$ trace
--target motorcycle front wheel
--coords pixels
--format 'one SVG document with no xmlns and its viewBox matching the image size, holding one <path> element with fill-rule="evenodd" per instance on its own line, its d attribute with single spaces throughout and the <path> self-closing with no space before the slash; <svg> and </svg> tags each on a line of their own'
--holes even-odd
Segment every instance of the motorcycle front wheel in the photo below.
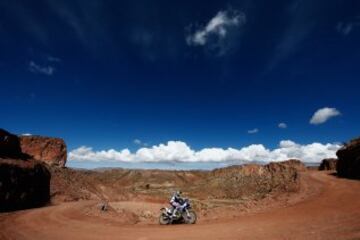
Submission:
<svg viewBox="0 0 360 240">
<path fill-rule="evenodd" d="M 171 220 L 169 217 L 164 214 L 161 214 L 159 218 L 159 224 L 161 225 L 165 225 L 170 224 Z"/>
<path fill-rule="evenodd" d="M 191 210 L 189 212 L 188 210 L 188 215 L 186 214 L 184 214 L 185 223 L 190 224 L 195 224 L 197 220 L 197 216 L 195 212 Z"/>
</svg>

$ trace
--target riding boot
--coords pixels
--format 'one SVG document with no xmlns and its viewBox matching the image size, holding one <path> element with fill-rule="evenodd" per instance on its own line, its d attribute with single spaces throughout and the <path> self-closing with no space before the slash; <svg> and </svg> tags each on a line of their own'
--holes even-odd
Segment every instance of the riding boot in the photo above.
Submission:
<svg viewBox="0 0 360 240">
<path fill-rule="evenodd" d="M 176 218 L 177 209 L 175 208 L 173 211 L 173 213 L 171 217 L 174 219 L 175 218 Z"/>
</svg>

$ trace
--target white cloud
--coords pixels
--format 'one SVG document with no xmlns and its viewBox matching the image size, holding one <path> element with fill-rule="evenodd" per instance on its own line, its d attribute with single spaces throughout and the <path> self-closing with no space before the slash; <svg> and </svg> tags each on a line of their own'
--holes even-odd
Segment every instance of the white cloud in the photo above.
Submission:
<svg viewBox="0 0 360 240">
<path fill-rule="evenodd" d="M 290 140 L 282 140 L 281 142 L 280 140 L 279 147 L 282 148 L 288 148 L 300 146 L 294 142 Z"/>
<path fill-rule="evenodd" d="M 225 53 L 226 49 L 224 40 L 229 38 L 229 34 L 233 32 L 236 28 L 243 25 L 246 21 L 246 17 L 244 13 L 232 10 L 228 10 L 226 11 L 219 11 L 206 25 L 199 28 L 186 36 L 186 41 L 189 46 L 204 46 L 210 44 L 216 48 L 220 48 L 219 53 L 220 55 Z"/>
<path fill-rule="evenodd" d="M 160 159 L 162 159 L 162 161 L 191 161 L 193 160 L 194 152 L 186 143 L 179 141 L 170 141 L 166 144 L 161 144 L 157 146 L 154 146 L 150 148 L 142 148 L 137 151 L 135 155 L 135 159 L 140 160 L 147 162 L 156 162 Z"/>
<path fill-rule="evenodd" d="M 250 134 L 254 134 L 259 132 L 259 129 L 257 128 L 253 128 L 255 129 L 248 130 L 249 135 Z"/>
<path fill-rule="evenodd" d="M 278 126 L 279 128 L 286 129 L 287 128 L 287 124 L 282 122 L 283 123 L 279 123 Z"/>
<path fill-rule="evenodd" d="M 340 144 L 332 143 L 325 144 L 315 143 L 304 145 L 298 144 L 290 140 L 284 140 L 279 143 L 279 148 L 271 150 L 266 148 L 261 144 L 253 144 L 239 149 L 231 148 L 224 149 L 222 148 L 205 148 L 198 151 L 194 150 L 184 142 L 180 141 L 170 141 L 165 144 L 161 144 L 154 146 L 148 148 L 144 147 L 133 153 L 126 149 L 119 151 L 112 149 L 108 150 L 96 151 L 89 147 L 83 146 L 73 150 L 69 154 L 69 161 L 87 161 L 98 162 L 103 161 L 140 163 L 141 162 L 168 162 L 170 163 L 179 162 L 241 162 L 260 161 L 264 162 L 285 160 L 293 158 L 299 159 L 305 162 L 320 162 L 322 159 L 336 157 L 336 152 L 341 146 Z"/>
<path fill-rule="evenodd" d="M 331 118 L 341 115 L 340 110 L 339 112 L 336 108 L 332 108 L 327 107 L 320 109 L 315 112 L 310 120 L 310 124 L 316 125 L 324 123 L 330 119 Z"/>
<path fill-rule="evenodd" d="M 133 160 L 133 156 L 128 149 L 126 149 L 119 151 L 114 150 L 114 149 L 98 151 L 95 152 L 91 147 L 82 146 L 74 150 L 69 153 L 69 159 L 71 160 L 88 161 L 93 161 L 97 162 L 102 161 L 117 161 L 128 162 Z"/>
<path fill-rule="evenodd" d="M 32 134 L 30 133 L 25 133 L 21 134 L 21 136 L 32 136 Z"/>
<path fill-rule="evenodd" d="M 55 69 L 54 67 L 49 65 L 45 66 L 42 66 L 37 64 L 33 61 L 30 61 L 28 67 L 29 71 L 33 72 L 34 73 L 38 73 L 43 74 L 49 76 L 53 75 L 55 71 Z"/>
<path fill-rule="evenodd" d="M 143 142 L 139 139 L 134 139 L 133 142 L 134 144 L 142 146 L 148 146 L 148 144 L 144 142 Z"/>
<path fill-rule="evenodd" d="M 271 154 L 275 159 L 286 159 L 293 158 L 300 159 L 306 162 L 319 162 L 325 158 L 332 158 L 336 157 L 336 151 L 342 146 L 335 143 L 334 144 L 326 143 L 328 144 L 314 143 L 306 145 L 301 145 L 289 140 L 280 141 L 279 148 L 272 151 Z"/>
</svg>

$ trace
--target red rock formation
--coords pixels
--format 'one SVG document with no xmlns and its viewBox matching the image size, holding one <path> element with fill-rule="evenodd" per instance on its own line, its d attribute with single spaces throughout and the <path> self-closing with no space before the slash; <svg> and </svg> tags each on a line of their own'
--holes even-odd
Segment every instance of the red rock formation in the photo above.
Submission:
<svg viewBox="0 0 360 240">
<path fill-rule="evenodd" d="M 63 139 L 57 138 L 53 138 L 38 136 L 20 136 L 20 143 L 21 151 L 36 160 L 45 162 L 47 164 L 53 166 L 57 166 L 64 167 L 66 163 L 67 154 L 66 145 Z"/>
<path fill-rule="evenodd" d="M 323 159 L 318 169 L 321 171 L 322 170 L 336 170 L 336 167 L 338 159 L 334 158 L 330 158 L 328 159 Z"/>
<path fill-rule="evenodd" d="M 337 172 L 338 176 L 343 177 L 356 179 L 360 179 L 360 138 L 357 138 L 344 145 L 341 149 L 337 151 L 338 160 L 337 167 Z"/>
</svg>

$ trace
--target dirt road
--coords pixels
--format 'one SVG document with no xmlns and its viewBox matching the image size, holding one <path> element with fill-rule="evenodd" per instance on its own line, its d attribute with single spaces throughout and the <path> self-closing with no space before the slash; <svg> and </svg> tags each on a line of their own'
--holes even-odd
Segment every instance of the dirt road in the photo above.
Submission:
<svg viewBox="0 0 360 240">
<path fill-rule="evenodd" d="M 316 194 L 297 204 L 289 207 L 274 209 L 261 213 L 251 214 L 247 216 L 229 220 L 221 220 L 208 223 L 200 222 L 195 225 L 178 225 L 170 226 L 148 225 L 133 225 L 125 226 L 115 222 L 86 216 L 80 210 L 90 203 L 86 202 L 69 203 L 55 206 L 0 215 L 0 239 L 34 239 L 38 240 L 47 239 L 73 239 L 125 239 L 138 240 L 185 239 L 189 240 L 214 239 L 360 239 L 360 181 L 339 179 L 326 172 L 309 171 L 303 174 L 307 185 L 317 185 L 318 189 Z"/>
</svg>

